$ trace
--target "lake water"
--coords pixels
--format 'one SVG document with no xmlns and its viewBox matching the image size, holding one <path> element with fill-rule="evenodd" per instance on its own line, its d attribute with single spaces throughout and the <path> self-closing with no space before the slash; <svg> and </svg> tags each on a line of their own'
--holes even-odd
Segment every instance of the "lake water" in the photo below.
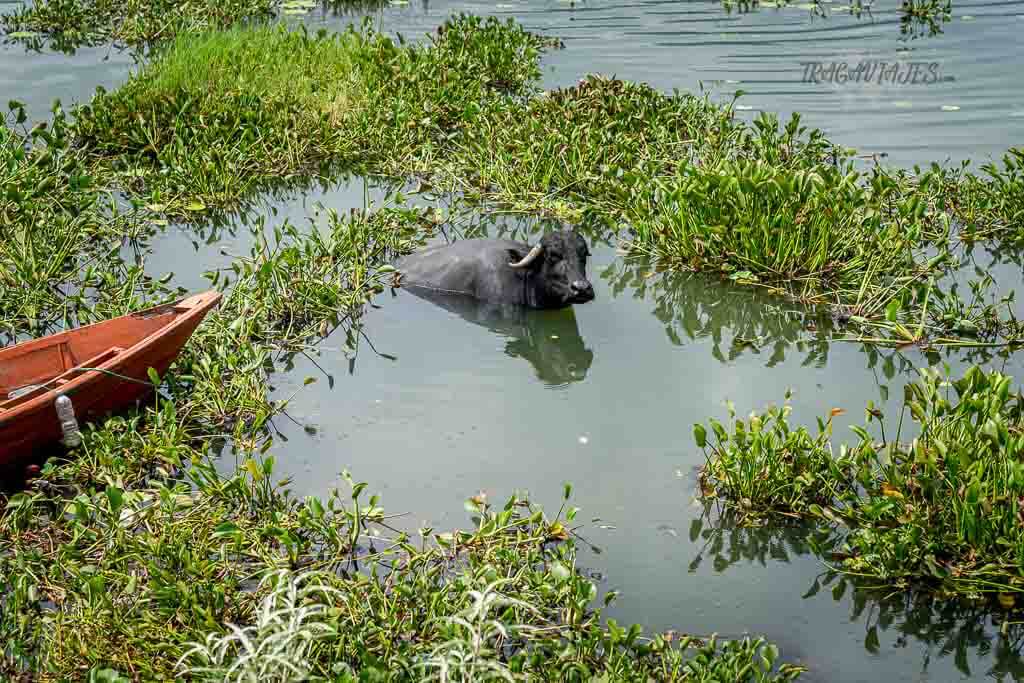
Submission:
<svg viewBox="0 0 1024 683">
<path fill-rule="evenodd" d="M 380 295 L 365 319 L 365 332 L 378 353 L 363 344 L 353 366 L 333 338 L 326 341 L 315 363 L 301 357 L 274 377 L 277 395 L 288 396 L 310 375 L 320 380 L 297 393 L 286 418 L 276 422 L 284 438 L 275 450 L 281 470 L 300 494 L 324 494 L 340 483 L 343 468 L 369 483 L 389 512 L 406 512 L 404 526 L 468 526 L 462 500 L 482 490 L 498 502 L 516 489 L 529 491 L 534 501 L 557 507 L 563 482 L 573 482 L 586 538 L 595 548 L 581 558 L 603 589 L 622 591 L 613 616 L 654 629 L 764 635 L 780 645 L 784 658 L 810 666 L 810 681 L 939 681 L 1024 678 L 1019 646 L 1001 638 L 987 616 L 961 606 L 898 598 L 884 600 L 832 584 L 811 590 L 825 569 L 795 532 L 737 530 L 714 523 L 694 501 L 697 469 L 704 459 L 692 442 L 692 423 L 725 417 L 724 401 L 732 400 L 741 415 L 778 401 L 792 387 L 794 415 L 807 424 L 836 406 L 849 411 L 836 424 L 841 437 L 872 400 L 893 416 L 914 367 L 942 361 L 961 367 L 967 356 L 867 350 L 853 343 L 832 341 L 827 319 L 784 302 L 696 276 L 654 273 L 647 263 L 626 260 L 609 245 L 595 244 L 589 269 L 598 298 L 573 310 L 531 313 L 502 323 L 482 320 L 473 310 L 449 311 L 402 291 Z M 544 58 L 546 88 L 570 84 L 589 71 L 646 81 L 660 88 L 697 89 L 703 82 L 722 98 L 742 87 L 744 113 L 798 111 L 836 140 L 867 152 L 888 152 L 888 163 L 906 165 L 951 159 L 989 160 L 1024 138 L 1024 42 L 1019 41 L 1024 2 L 958 2 L 941 35 L 903 38 L 894 3 L 858 19 L 834 11 L 825 19 L 798 8 L 726 13 L 717 2 L 394 4 L 374 15 L 384 28 L 416 38 L 458 11 L 515 16 L 529 28 L 564 38 L 567 47 Z M 132 58 L 107 48 L 82 51 L 73 56 L 28 54 L 8 45 L 0 51 L 0 89 L 43 117 L 52 100 L 81 101 L 98 85 L 114 87 L 126 77 Z M 225 263 L 219 249 L 245 253 L 249 231 L 240 223 L 214 243 L 175 227 L 156 239 L 146 265 L 152 274 L 174 271 L 177 283 L 192 290 L 207 286 L 201 272 Z M 943 79 L 927 86 L 804 83 L 804 62 L 904 61 L 937 62 Z M 265 202 L 268 226 L 286 219 L 303 225 L 319 204 L 341 210 L 363 205 L 364 183 L 358 180 Z M 478 217 L 462 228 L 490 234 L 535 235 L 542 225 L 512 218 Z M 1019 289 L 1020 266 L 977 261 Z M 354 18 L 316 10 L 303 21 L 338 28 Z M 1018 371 L 1019 360 L 992 358 L 994 366 Z"/>
</svg>

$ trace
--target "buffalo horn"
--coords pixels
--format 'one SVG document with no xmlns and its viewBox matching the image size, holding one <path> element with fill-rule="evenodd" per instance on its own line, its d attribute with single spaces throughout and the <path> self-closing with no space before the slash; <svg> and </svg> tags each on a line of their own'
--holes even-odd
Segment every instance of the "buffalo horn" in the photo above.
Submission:
<svg viewBox="0 0 1024 683">
<path fill-rule="evenodd" d="M 519 262 L 509 263 L 510 267 L 518 269 L 527 267 L 541 254 L 543 247 L 539 244 L 532 248 L 528 254 L 521 260 Z"/>
</svg>

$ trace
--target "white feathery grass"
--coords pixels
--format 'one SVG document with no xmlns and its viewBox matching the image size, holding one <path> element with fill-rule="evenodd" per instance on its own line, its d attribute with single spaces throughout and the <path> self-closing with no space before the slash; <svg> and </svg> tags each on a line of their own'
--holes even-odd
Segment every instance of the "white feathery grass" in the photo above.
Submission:
<svg viewBox="0 0 1024 683">
<path fill-rule="evenodd" d="M 261 586 L 276 577 L 277 582 L 272 591 L 262 600 L 253 625 L 243 628 L 228 623 L 229 634 L 210 633 L 203 643 L 193 643 L 176 664 L 184 675 L 202 680 L 230 683 L 286 683 L 308 679 L 312 669 L 308 659 L 316 641 L 334 634 L 335 630 L 324 621 L 327 599 L 344 597 L 341 592 L 325 584 L 318 572 L 295 575 L 285 569 L 264 577 Z"/>
<path fill-rule="evenodd" d="M 508 669 L 498 653 L 503 641 L 507 639 L 510 631 L 524 633 L 534 628 L 527 625 L 508 626 L 490 616 L 492 611 L 509 606 L 517 607 L 540 617 L 540 611 L 526 602 L 508 597 L 497 590 L 500 585 L 509 581 L 505 579 L 493 582 L 480 591 L 474 590 L 468 592 L 473 603 L 458 615 L 443 620 L 456 628 L 457 635 L 434 649 L 428 659 L 419 665 L 426 670 L 426 680 L 436 680 L 442 683 L 469 683 L 474 681 L 495 680 L 516 681 L 519 677 Z"/>
</svg>

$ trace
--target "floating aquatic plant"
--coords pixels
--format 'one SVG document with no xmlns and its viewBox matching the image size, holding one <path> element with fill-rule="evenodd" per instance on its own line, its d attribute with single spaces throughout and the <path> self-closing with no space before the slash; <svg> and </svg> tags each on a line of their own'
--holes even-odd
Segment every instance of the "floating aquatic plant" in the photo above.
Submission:
<svg viewBox="0 0 1024 683">
<path fill-rule="evenodd" d="M 866 406 L 867 427 L 877 423 L 881 439 L 859 426 L 851 427 L 860 440 L 851 445 L 832 446 L 832 418 L 843 411 L 834 409 L 825 421 L 819 420 L 817 437 L 802 427 L 790 427 L 788 407 L 736 421 L 731 431 L 713 420 L 711 436 L 702 424 L 694 427 L 698 446 L 705 448 L 709 459 L 702 478 L 709 494 L 718 495 L 752 520 L 779 513 L 816 520 L 826 526 L 836 525 L 836 536 L 819 550 L 843 572 L 901 587 L 924 581 L 944 593 L 998 597 L 1004 608 L 1013 607 L 1024 593 L 1024 507 L 1024 466 L 1021 461 L 1024 396 L 1012 390 L 1012 378 L 973 366 L 957 379 L 933 370 L 921 370 L 920 381 L 905 386 L 903 414 L 894 428 L 873 405 Z M 913 430 L 903 424 L 908 413 Z"/>
</svg>

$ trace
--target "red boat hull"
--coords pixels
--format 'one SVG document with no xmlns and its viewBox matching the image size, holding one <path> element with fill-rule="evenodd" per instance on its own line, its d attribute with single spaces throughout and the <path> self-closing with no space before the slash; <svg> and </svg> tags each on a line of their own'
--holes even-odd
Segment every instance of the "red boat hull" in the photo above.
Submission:
<svg viewBox="0 0 1024 683">
<path fill-rule="evenodd" d="M 0 351 L 0 387 L 6 377 L 11 376 L 20 357 L 26 366 L 42 354 L 46 354 L 52 368 L 59 347 L 74 349 L 77 335 L 84 339 L 90 334 L 93 339 L 80 342 L 78 347 L 91 353 L 101 344 L 108 343 L 110 358 L 96 365 L 79 362 L 77 367 L 90 366 L 96 369 L 78 371 L 73 363 L 67 368 L 54 368 L 53 377 L 64 377 L 60 386 L 43 387 L 29 393 L 27 400 L 0 402 L 0 465 L 10 465 L 58 443 L 63 436 L 54 405 L 57 396 L 64 395 L 71 400 L 79 426 L 129 407 L 152 394 L 154 387 L 150 384 L 149 369 L 153 369 L 162 377 L 206 315 L 221 299 L 217 292 L 207 292 L 176 303 L 17 345 Z M 34 368 L 22 370 L 22 378 L 40 370 Z M 156 327 L 155 331 L 138 338 L 147 327 Z M 120 326 L 125 346 L 117 343 Z"/>
</svg>

